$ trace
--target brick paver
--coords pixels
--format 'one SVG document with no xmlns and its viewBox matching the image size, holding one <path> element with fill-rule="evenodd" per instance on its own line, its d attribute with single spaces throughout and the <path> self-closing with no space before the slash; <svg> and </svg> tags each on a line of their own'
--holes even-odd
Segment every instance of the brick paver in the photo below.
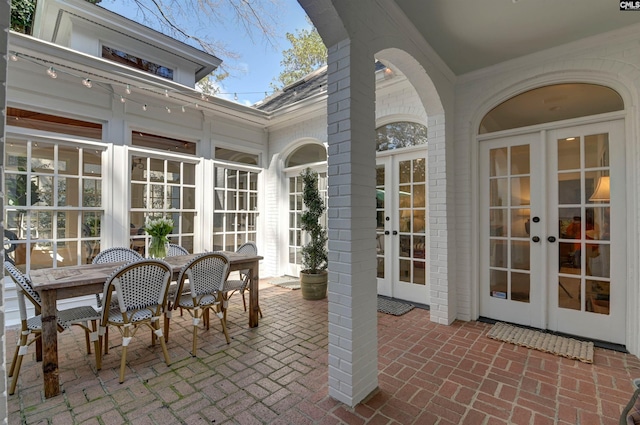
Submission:
<svg viewBox="0 0 640 425">
<path fill-rule="evenodd" d="M 84 335 L 79 329 L 60 334 L 60 373 L 63 393 L 49 400 L 43 397 L 41 364 L 35 362 L 35 350 L 32 346 L 24 361 L 16 394 L 8 398 L 9 424 L 217 424 L 439 424 L 524 424 L 615 425 L 633 390 L 631 380 L 640 376 L 640 361 L 635 356 L 596 348 L 594 364 L 590 365 L 495 341 L 485 337 L 491 325 L 477 322 L 456 322 L 450 326 L 437 325 L 429 321 L 429 311 L 416 309 L 400 317 L 378 314 L 379 390 L 360 405 L 351 408 L 329 398 L 327 384 L 327 301 L 304 301 L 298 292 L 261 283 L 260 302 L 264 317 L 256 329 L 247 328 L 247 316 L 239 300 L 231 300 L 228 320 L 231 344 L 227 345 L 215 319 L 210 330 L 200 332 L 197 357 L 190 356 L 192 322 L 187 314 L 173 316 L 168 347 L 173 365 L 165 366 L 159 345 L 151 346 L 149 333 L 141 330 L 130 345 L 125 383 L 117 383 L 122 340 L 115 330 L 110 336 L 110 349 L 101 371 L 96 371 L 94 357 L 84 354 Z M 7 348 L 12 351 L 17 337 L 15 329 L 7 329 Z"/>
</svg>

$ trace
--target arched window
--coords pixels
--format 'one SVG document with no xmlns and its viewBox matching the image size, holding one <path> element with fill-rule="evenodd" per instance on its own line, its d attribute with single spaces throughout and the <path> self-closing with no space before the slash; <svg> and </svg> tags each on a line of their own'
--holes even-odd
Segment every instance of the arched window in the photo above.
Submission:
<svg viewBox="0 0 640 425">
<path fill-rule="evenodd" d="M 552 85 L 538 88 L 522 93 L 505 101 L 491 110 L 483 119 L 480 125 L 479 132 L 481 134 L 551 122 L 616 111 L 623 110 L 624 106 L 623 100 L 617 92 L 609 88 L 600 85 L 581 83 L 567 83 Z"/>
<path fill-rule="evenodd" d="M 327 157 L 326 149 L 323 145 L 315 144 L 307 144 L 298 148 L 288 156 L 285 162 L 285 167 L 292 167 L 301 165 L 326 161 Z"/>
<path fill-rule="evenodd" d="M 376 131 L 376 149 L 378 152 L 403 148 L 421 145 L 426 145 L 427 141 L 427 129 L 424 125 L 412 122 L 406 122 L 394 122 L 378 128 Z"/>
</svg>

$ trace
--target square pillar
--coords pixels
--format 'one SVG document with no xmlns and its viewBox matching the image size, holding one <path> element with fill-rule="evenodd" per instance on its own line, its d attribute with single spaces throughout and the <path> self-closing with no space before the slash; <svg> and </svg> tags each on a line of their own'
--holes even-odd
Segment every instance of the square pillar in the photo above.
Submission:
<svg viewBox="0 0 640 425">
<path fill-rule="evenodd" d="M 329 395 L 350 406 L 355 406 L 378 387 L 377 306 L 376 256 L 375 245 L 375 196 L 376 145 L 375 140 L 375 93 L 374 58 L 363 45 L 355 45 L 353 40 L 345 40 L 328 49 L 328 108 L 329 258 Z"/>
</svg>

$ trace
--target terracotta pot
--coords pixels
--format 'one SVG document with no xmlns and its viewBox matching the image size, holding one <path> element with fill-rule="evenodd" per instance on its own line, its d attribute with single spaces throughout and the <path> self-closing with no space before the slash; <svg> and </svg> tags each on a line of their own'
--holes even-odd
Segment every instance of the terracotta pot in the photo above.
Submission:
<svg viewBox="0 0 640 425">
<path fill-rule="evenodd" d="M 316 274 L 312 274 L 301 272 L 300 275 L 301 290 L 303 299 L 310 300 L 318 300 L 323 299 L 326 297 L 328 281 L 328 272 L 325 270 Z"/>
</svg>

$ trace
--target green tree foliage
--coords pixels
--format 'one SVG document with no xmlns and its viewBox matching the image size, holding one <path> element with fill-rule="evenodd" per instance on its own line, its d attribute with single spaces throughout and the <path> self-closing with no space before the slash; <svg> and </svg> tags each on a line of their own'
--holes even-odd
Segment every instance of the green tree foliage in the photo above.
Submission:
<svg viewBox="0 0 640 425">
<path fill-rule="evenodd" d="M 11 29 L 17 32 L 28 34 L 30 34 L 35 10 L 35 0 L 11 0 Z"/>
<path fill-rule="evenodd" d="M 282 52 L 283 58 L 280 63 L 283 69 L 270 85 L 275 91 L 296 81 L 327 63 L 327 50 L 316 28 L 312 26 L 311 22 L 307 17 L 307 22 L 311 25 L 311 29 L 305 29 L 297 30 L 296 34 L 287 33 L 286 38 L 291 44 L 291 48 L 287 49 Z"/>
</svg>

